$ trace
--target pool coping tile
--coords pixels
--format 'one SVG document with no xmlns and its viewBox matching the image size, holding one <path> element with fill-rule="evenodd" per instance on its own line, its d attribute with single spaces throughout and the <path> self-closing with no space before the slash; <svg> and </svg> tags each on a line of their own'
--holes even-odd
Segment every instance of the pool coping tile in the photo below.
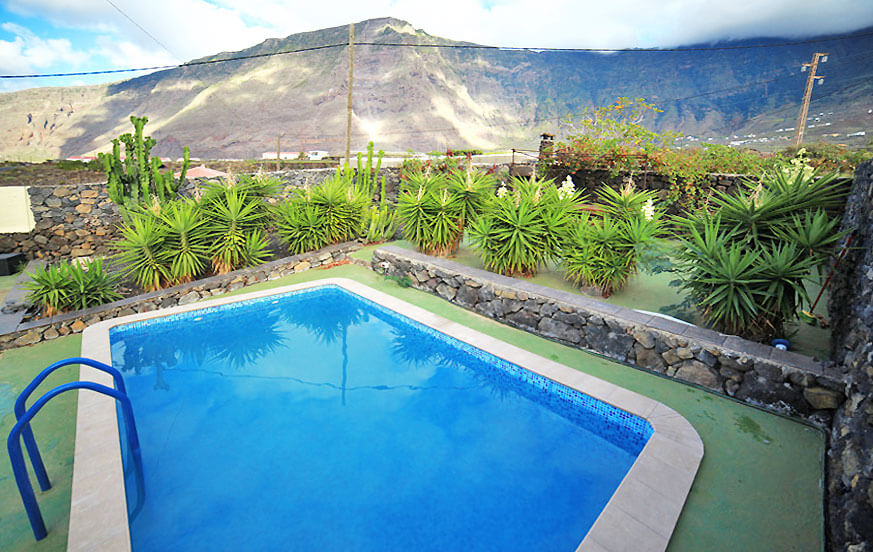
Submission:
<svg viewBox="0 0 873 552">
<path fill-rule="evenodd" d="M 666 549 L 704 454 L 703 442 L 691 424 L 674 410 L 654 400 L 479 332 L 352 280 L 340 277 L 319 280 L 132 315 L 96 323 L 83 331 L 82 355 L 111 365 L 109 331 L 113 327 L 133 322 L 327 285 L 337 286 L 456 339 L 548 379 L 644 419 L 652 426 L 653 433 L 627 474 L 577 549 L 584 552 L 661 551 Z M 93 393 L 79 393 L 68 551 L 129 551 L 130 542 L 120 444 L 114 399 Z M 79 379 L 112 385 L 111 376 L 82 365 Z"/>
</svg>

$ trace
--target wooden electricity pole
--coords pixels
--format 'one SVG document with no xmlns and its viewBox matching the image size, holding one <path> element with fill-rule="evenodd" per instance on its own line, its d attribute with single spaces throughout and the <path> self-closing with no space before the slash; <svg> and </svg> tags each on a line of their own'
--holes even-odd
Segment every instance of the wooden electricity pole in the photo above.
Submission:
<svg viewBox="0 0 873 552">
<path fill-rule="evenodd" d="M 345 154 L 345 161 L 346 167 L 350 167 L 350 146 L 352 122 L 352 98 L 354 55 L 353 56 L 354 42 L 354 24 L 350 24 L 349 29 L 349 65 L 348 86 L 347 109 L 346 141 Z"/>
<path fill-rule="evenodd" d="M 826 62 L 828 53 L 814 53 L 811 63 L 804 63 L 802 66 L 802 71 L 809 69 L 809 74 L 805 89 L 804 95 L 796 128 L 795 147 L 800 147 L 803 141 L 807 120 L 808 111 L 813 85 L 818 79 L 819 83 L 825 77 L 816 75 L 816 73 L 819 62 Z"/>
</svg>

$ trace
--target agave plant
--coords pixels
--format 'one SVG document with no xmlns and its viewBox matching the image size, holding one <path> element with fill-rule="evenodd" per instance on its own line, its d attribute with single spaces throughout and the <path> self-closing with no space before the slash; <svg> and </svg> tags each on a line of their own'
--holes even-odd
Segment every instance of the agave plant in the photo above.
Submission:
<svg viewBox="0 0 873 552">
<path fill-rule="evenodd" d="M 414 243 L 419 250 L 427 254 L 447 257 L 455 252 L 460 241 L 460 236 L 463 229 L 462 218 L 465 207 L 460 198 L 449 190 L 442 175 L 421 173 L 411 175 L 397 199 L 397 216 L 403 226 L 404 238 Z"/>
<path fill-rule="evenodd" d="M 448 190 L 454 195 L 461 206 L 461 212 L 459 222 L 462 229 L 480 213 L 493 193 L 496 183 L 496 177 L 480 171 L 476 171 L 468 164 L 466 171 L 453 173 L 447 179 Z"/>
<path fill-rule="evenodd" d="M 734 197 L 720 192 L 712 198 L 713 213 L 701 212 L 677 220 L 683 247 L 680 257 L 680 278 L 683 288 L 689 291 L 707 321 L 718 329 L 755 339 L 767 340 L 784 335 L 785 324 L 796 317 L 804 301 L 808 301 L 804 283 L 812 278 L 815 267 L 821 271 L 827 263 L 833 248 L 844 234 L 839 232 L 839 220 L 827 211 L 839 206 L 845 193 L 844 186 L 833 175 L 821 176 L 800 171 L 781 171 L 766 175 L 758 184 L 750 183 Z"/>
<path fill-rule="evenodd" d="M 283 242 L 288 246 L 290 253 L 299 254 L 318 249 L 329 243 L 328 234 L 326 224 L 319 211 L 305 196 L 297 195 L 276 208 L 276 229 Z"/>
<path fill-rule="evenodd" d="M 355 238 L 360 232 L 366 207 L 369 202 L 369 198 L 366 192 L 353 184 L 350 172 L 347 177 L 338 171 L 336 175 L 310 190 L 310 201 L 324 221 L 329 243 L 338 243 Z"/>
</svg>

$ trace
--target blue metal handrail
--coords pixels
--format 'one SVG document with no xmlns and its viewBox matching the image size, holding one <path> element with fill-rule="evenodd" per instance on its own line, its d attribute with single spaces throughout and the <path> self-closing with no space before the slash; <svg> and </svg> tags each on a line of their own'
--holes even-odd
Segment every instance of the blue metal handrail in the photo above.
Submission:
<svg viewBox="0 0 873 552">
<path fill-rule="evenodd" d="M 35 377 L 32 381 L 21 393 L 16 400 L 14 410 L 17 421 L 22 419 L 26 410 L 26 401 L 35 390 L 51 373 L 64 366 L 83 364 L 107 373 L 113 376 L 115 388 L 121 393 L 126 395 L 126 390 L 121 373 L 112 367 L 92 359 L 81 357 L 72 357 L 54 363 L 46 368 Z M 22 435 L 38 482 L 42 491 L 47 491 L 52 487 L 38 449 L 32 429 L 30 424 L 25 424 Z"/>
<path fill-rule="evenodd" d="M 47 532 L 27 471 L 21 446 L 21 436 L 29 427 L 30 420 L 53 398 L 65 392 L 76 389 L 86 389 L 110 396 L 121 402 L 129 442 L 136 468 L 142 473 L 142 462 L 139 439 L 136 428 L 132 406 L 122 384 L 120 389 L 115 389 L 93 382 L 79 381 L 61 385 L 52 389 L 39 398 L 33 405 L 22 414 L 10 432 L 7 441 L 7 448 L 16 482 L 35 537 L 38 541 L 46 537 Z M 96 361 L 81 358 L 65 359 L 49 367 L 38 375 L 34 382 L 25 389 L 21 396 L 29 395 L 47 373 L 67 364 L 80 363 L 100 369 L 109 368 L 110 373 L 115 372 L 120 380 L 120 373 L 106 365 L 92 366 Z M 45 471 L 34 440 L 33 449 L 45 476 Z M 35 472 L 37 464 L 32 454 Z M 19 401 L 15 401 L 17 410 Z"/>
</svg>

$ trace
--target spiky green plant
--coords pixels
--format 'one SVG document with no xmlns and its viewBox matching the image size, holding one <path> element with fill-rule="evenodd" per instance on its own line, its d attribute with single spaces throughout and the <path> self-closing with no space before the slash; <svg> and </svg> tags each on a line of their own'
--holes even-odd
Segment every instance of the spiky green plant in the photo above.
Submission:
<svg viewBox="0 0 873 552">
<path fill-rule="evenodd" d="M 132 116 L 129 118 L 134 126 L 134 134 L 127 133 L 112 141 L 113 147 L 111 154 L 98 154 L 107 176 L 107 186 L 110 199 L 117 204 L 128 208 L 149 200 L 155 195 L 162 201 L 173 198 L 185 177 L 189 164 L 189 150 L 187 145 L 184 149 L 184 160 L 179 179 L 175 178 L 172 170 L 165 173 L 160 172 L 160 159 L 156 157 L 149 159 L 151 149 L 157 142 L 149 136 L 143 136 L 143 129 L 149 118 Z M 121 154 L 121 142 L 125 147 L 125 159 Z"/>
<path fill-rule="evenodd" d="M 287 245 L 291 254 L 299 254 L 321 248 L 329 243 L 328 234 L 325 221 L 320 215 L 318 208 L 311 203 L 306 196 L 297 196 L 277 207 L 276 229 L 283 242 Z"/>
<path fill-rule="evenodd" d="M 182 200 L 173 203 L 163 210 L 160 216 L 162 222 L 166 229 L 165 237 L 162 246 L 166 256 L 171 260 L 169 268 L 169 275 L 174 283 L 188 283 L 205 272 L 209 256 L 209 247 L 207 243 L 207 235 L 206 220 L 198 204 L 191 200 Z"/>
<path fill-rule="evenodd" d="M 447 188 L 444 176 L 434 174 L 420 174 L 411 176 L 398 198 L 396 211 L 398 219 L 402 222 L 404 239 L 412 241 L 420 251 L 430 255 L 445 256 L 453 254 L 457 248 L 463 228 L 461 222 L 464 206 L 460 199 Z"/>
<path fill-rule="evenodd" d="M 145 214 L 130 214 L 128 222 L 121 226 L 121 238 L 114 242 L 114 246 L 118 251 L 115 257 L 116 261 L 121 265 L 124 275 L 131 278 L 141 288 L 147 291 L 154 291 L 161 288 L 170 280 L 169 257 L 163 247 L 166 231 L 159 218 Z"/>
<path fill-rule="evenodd" d="M 539 181 L 534 174 L 530 180 L 517 178 L 512 181 L 513 192 L 509 192 L 503 187 L 489 201 L 482 214 L 473 221 L 469 228 L 471 243 L 488 269 L 510 276 L 520 275 L 529 276 L 536 274 L 540 264 L 557 258 L 561 250 L 561 246 L 567 239 L 574 220 L 579 211 L 578 203 L 579 197 L 575 191 L 562 191 L 557 189 L 551 180 Z"/>
<path fill-rule="evenodd" d="M 27 297 L 28 301 L 40 306 L 42 316 L 49 317 L 65 311 L 83 309 L 113 301 L 121 298 L 116 289 L 119 280 L 118 276 L 104 271 L 102 259 L 95 259 L 85 264 L 71 264 L 65 261 L 57 265 L 36 268 L 33 272 L 28 274 L 31 279 L 23 286 L 30 291 Z"/>
<path fill-rule="evenodd" d="M 210 253 L 213 270 L 218 274 L 224 274 L 251 264 L 254 259 L 268 257 L 269 241 L 260 231 L 260 226 L 267 217 L 262 198 L 248 196 L 245 191 L 239 191 L 235 186 L 225 186 L 221 194 L 204 206 L 207 221 L 207 236 L 211 244 Z M 258 240 L 254 243 L 251 236 L 257 236 Z"/>
<path fill-rule="evenodd" d="M 349 176 L 344 176 L 338 171 L 336 175 L 326 180 L 320 185 L 310 189 L 309 200 L 318 211 L 319 216 L 323 217 L 329 243 L 337 243 L 353 239 L 360 233 L 364 216 L 364 211 L 370 201 L 366 191 L 361 189 L 354 185 Z"/>
</svg>

